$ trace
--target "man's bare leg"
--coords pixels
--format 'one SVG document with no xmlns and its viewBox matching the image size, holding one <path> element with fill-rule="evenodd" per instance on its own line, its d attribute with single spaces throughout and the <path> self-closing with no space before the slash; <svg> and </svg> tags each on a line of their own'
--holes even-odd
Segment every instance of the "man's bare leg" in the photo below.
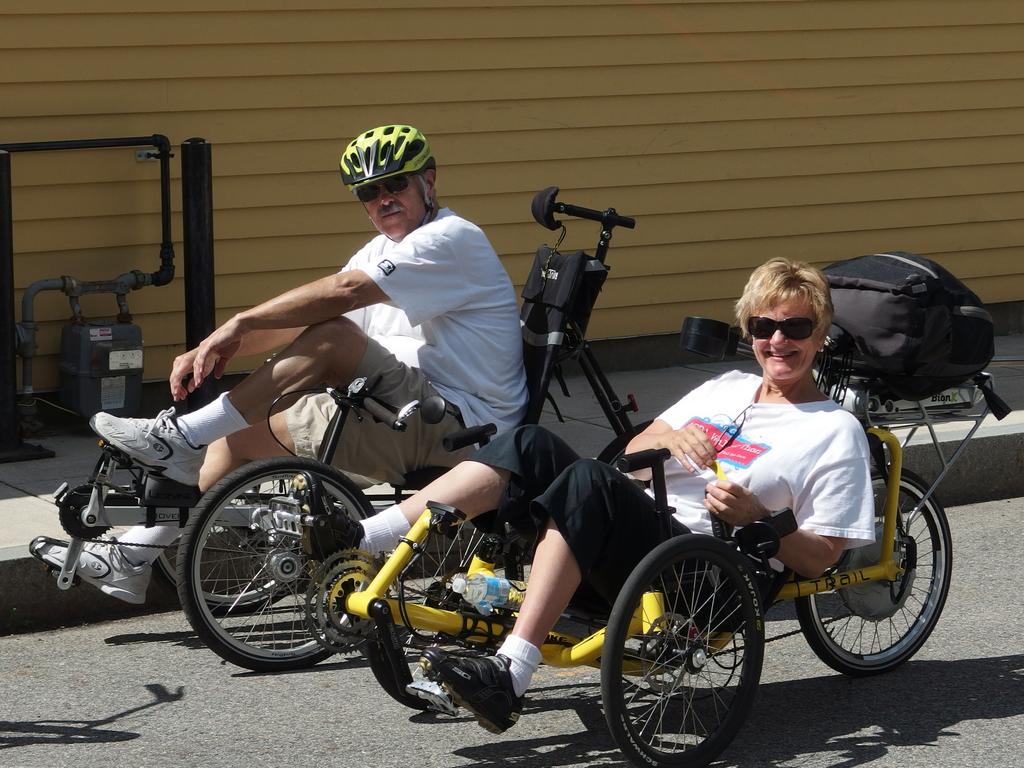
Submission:
<svg viewBox="0 0 1024 768">
<path fill-rule="evenodd" d="M 254 425 L 264 420 L 273 401 L 283 392 L 322 385 L 343 386 L 350 382 L 366 351 L 368 340 L 359 327 L 349 319 L 343 317 L 308 327 L 275 357 L 258 368 L 230 391 L 228 397 L 247 423 Z"/>
<path fill-rule="evenodd" d="M 309 327 L 275 357 L 255 370 L 227 393 L 232 405 L 250 426 L 210 442 L 200 473 L 198 486 L 204 491 L 234 469 L 254 460 L 291 454 L 294 449 L 283 412 L 272 416 L 268 428 L 267 413 L 276 398 L 283 392 L 314 387 L 322 384 L 345 385 L 353 378 L 367 347 L 367 338 L 355 324 L 345 317 Z"/>
<path fill-rule="evenodd" d="M 215 441 L 209 445 L 199 476 L 199 489 L 204 492 L 233 470 L 249 462 L 261 459 L 294 454 L 294 444 L 287 427 L 285 414 L 281 412 L 274 415 L 269 422 L 263 421 Z"/>
</svg>

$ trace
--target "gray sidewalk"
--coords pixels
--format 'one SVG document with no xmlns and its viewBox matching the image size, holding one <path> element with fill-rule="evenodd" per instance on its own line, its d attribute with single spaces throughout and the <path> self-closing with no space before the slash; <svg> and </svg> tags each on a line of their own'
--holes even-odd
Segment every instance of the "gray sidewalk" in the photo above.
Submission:
<svg viewBox="0 0 1024 768">
<path fill-rule="evenodd" d="M 29 440 L 53 450 L 56 457 L 26 462 L 0 464 L 0 635 L 27 629 L 64 625 L 175 607 L 176 597 L 169 587 L 154 577 L 145 607 L 129 606 L 83 584 L 61 593 L 54 580 L 27 552 L 27 543 L 38 534 L 64 538 L 51 493 L 65 480 L 73 486 L 85 482 L 98 456 L 96 439 L 83 422 L 58 433 Z M 989 415 L 960 460 L 936 491 L 947 506 L 1024 495 L 1024 363 L 999 358 L 1024 359 L 1024 335 L 997 337 L 996 359 L 987 369 L 995 376 L 995 389 L 1015 411 L 999 423 Z M 731 368 L 757 369 L 752 360 L 739 363 L 700 364 L 610 373 L 607 377 L 622 398 L 633 392 L 640 407 L 634 423 L 655 417 L 687 391 L 715 375 Z M 551 386 L 565 421 L 560 424 L 549 411 L 543 420 L 584 455 L 596 455 L 614 436 L 583 377 L 570 376 L 566 379 L 571 396 L 568 400 L 559 394 L 557 382 Z M 940 467 L 934 448 L 919 434 L 908 449 L 904 465 L 928 479 L 934 478 Z M 948 425 L 936 428 L 948 456 L 951 448 L 967 431 L 967 426 Z"/>
</svg>

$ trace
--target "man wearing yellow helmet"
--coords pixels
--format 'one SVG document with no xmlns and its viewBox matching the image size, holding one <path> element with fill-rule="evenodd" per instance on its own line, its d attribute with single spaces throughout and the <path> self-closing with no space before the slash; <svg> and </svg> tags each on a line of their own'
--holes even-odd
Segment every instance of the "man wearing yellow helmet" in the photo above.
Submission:
<svg viewBox="0 0 1024 768">
<path fill-rule="evenodd" d="M 171 397 L 180 401 L 209 377 L 220 378 L 230 358 L 284 349 L 212 403 L 180 418 L 170 408 L 153 419 L 127 419 L 99 413 L 89 422 L 100 436 L 155 473 L 206 489 L 232 469 L 254 459 L 284 454 L 285 449 L 315 457 L 334 405 L 326 394 L 307 396 L 266 420 L 270 406 L 281 393 L 330 384 L 341 386 L 362 375 L 374 381 L 374 395 L 396 405 L 440 393 L 453 407 L 438 426 L 413 418 L 403 433 L 369 419 L 348 419 L 333 462 L 345 472 L 396 484 L 410 471 L 428 465 L 452 466 L 463 456 L 444 452 L 440 439 L 461 427 L 493 422 L 502 430 L 520 422 L 527 402 L 518 313 L 512 284 L 482 230 L 437 203 L 435 161 L 425 136 L 409 125 L 385 125 L 360 134 L 346 148 L 340 162 L 342 180 L 362 204 L 379 234 L 358 251 L 340 271 L 289 291 L 233 316 L 196 347 L 175 358 L 170 376 Z M 106 593 L 131 602 L 142 602 L 157 549 L 89 543 L 79 571 Z M 158 526 L 131 530 L 124 540 L 144 544 L 168 544 L 177 536 L 176 528 Z M 37 538 L 29 549 L 50 566 L 61 567 L 67 543 Z M 374 525 L 390 535 L 408 524 L 396 506 L 370 519 L 366 536 L 372 538 Z"/>
</svg>

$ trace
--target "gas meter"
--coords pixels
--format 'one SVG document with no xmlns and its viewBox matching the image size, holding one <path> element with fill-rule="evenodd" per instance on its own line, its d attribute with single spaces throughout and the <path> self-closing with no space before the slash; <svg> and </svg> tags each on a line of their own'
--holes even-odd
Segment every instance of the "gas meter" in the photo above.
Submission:
<svg viewBox="0 0 1024 768">
<path fill-rule="evenodd" d="M 140 327 L 132 322 L 123 295 L 117 295 L 121 311 L 114 321 L 94 321 L 84 319 L 75 297 L 71 300 L 73 313 L 71 321 L 62 328 L 60 363 L 60 399 L 68 407 L 85 416 L 90 416 L 102 410 L 118 416 L 136 415 L 141 408 L 142 379 L 144 358 L 142 332 Z"/>
</svg>

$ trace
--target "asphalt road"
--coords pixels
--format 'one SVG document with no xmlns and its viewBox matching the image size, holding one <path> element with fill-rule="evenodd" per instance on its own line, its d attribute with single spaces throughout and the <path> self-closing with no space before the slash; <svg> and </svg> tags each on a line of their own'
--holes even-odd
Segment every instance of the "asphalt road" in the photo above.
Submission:
<svg viewBox="0 0 1024 768">
<path fill-rule="evenodd" d="M 179 612 L 71 629 L 0 638 L 0 766 L 111 768 L 115 766 L 402 766 L 408 768 L 475 766 L 572 766 L 625 764 L 606 732 L 595 671 L 541 669 L 519 725 L 495 738 L 468 719 L 415 714 L 386 698 L 361 658 L 348 658 L 292 674 L 259 675 L 228 666 L 196 642 Z M 953 583 L 945 611 L 931 639 L 912 661 L 887 676 L 855 680 L 836 674 L 819 662 L 799 635 L 769 644 L 763 680 L 753 714 L 720 764 L 803 768 L 898 765 L 902 768 L 1003 767 L 1024 765 L 1024 654 L 1022 600 L 1015 576 L 1024 561 L 1024 499 L 1017 498 L 949 509 L 955 545 Z M 769 614 L 769 637 L 797 627 L 783 606 Z"/>
</svg>

